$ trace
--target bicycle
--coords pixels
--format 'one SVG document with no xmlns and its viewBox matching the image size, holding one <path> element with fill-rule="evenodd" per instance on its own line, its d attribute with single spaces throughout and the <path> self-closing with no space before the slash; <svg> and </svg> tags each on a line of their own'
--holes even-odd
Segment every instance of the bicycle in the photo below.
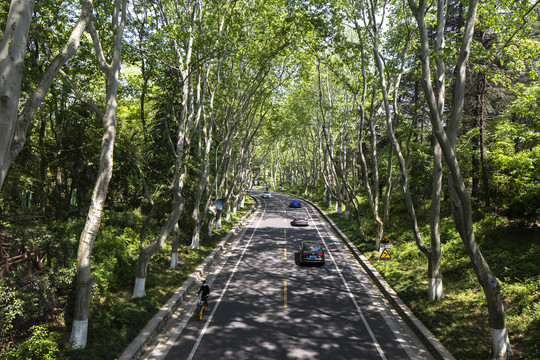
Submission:
<svg viewBox="0 0 540 360">
<path fill-rule="evenodd" d="M 201 296 L 198 297 L 197 306 L 197 312 L 199 320 L 202 320 L 204 313 L 207 309 L 207 298 L 204 298 Z"/>
</svg>

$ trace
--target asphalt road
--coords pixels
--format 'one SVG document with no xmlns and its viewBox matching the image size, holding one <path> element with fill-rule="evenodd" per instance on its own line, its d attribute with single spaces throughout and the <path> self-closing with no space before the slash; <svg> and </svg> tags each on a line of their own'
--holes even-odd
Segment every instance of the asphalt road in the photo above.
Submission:
<svg viewBox="0 0 540 360">
<path fill-rule="evenodd" d="M 202 321 L 193 316 L 194 305 L 184 309 L 163 333 L 158 344 L 143 358 L 148 359 L 407 359 L 431 359 L 430 355 L 407 327 L 390 308 L 358 264 L 309 205 L 304 203 L 301 209 L 289 209 L 290 196 L 274 193 L 270 199 L 261 199 L 259 190 L 252 194 L 259 197 L 261 206 L 221 264 L 208 278 L 211 288 L 209 308 Z M 296 254 L 300 240 L 318 239 L 324 242 L 326 261 L 324 266 L 300 266 Z M 307 214 L 310 220 L 308 227 L 291 227 L 290 222 L 294 212 Z"/>
</svg>

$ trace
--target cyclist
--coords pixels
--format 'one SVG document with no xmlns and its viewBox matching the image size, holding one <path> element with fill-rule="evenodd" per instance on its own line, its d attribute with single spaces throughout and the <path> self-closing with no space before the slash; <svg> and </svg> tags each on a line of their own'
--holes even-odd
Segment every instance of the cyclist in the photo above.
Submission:
<svg viewBox="0 0 540 360">
<path fill-rule="evenodd" d="M 205 279 L 203 282 L 197 294 L 199 295 L 200 293 L 201 297 L 201 300 L 203 300 L 205 306 L 207 306 L 208 305 L 207 300 L 210 290 L 210 289 Z"/>
</svg>

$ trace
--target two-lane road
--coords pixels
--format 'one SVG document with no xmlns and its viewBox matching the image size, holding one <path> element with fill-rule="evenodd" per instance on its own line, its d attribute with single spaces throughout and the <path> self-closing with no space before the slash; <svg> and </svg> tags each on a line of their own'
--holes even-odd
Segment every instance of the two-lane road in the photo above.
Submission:
<svg viewBox="0 0 540 360">
<path fill-rule="evenodd" d="M 144 358 L 151 359 L 404 359 L 431 359 L 430 355 L 420 343 L 393 314 L 361 268 L 333 235 L 309 204 L 303 203 L 301 209 L 288 209 L 290 197 L 274 192 L 271 199 L 260 199 L 260 191 L 254 191 L 253 195 L 259 197 L 261 205 L 250 223 L 241 234 L 240 239 L 214 274 L 208 277 L 211 288 L 208 311 L 202 321 L 193 316 L 187 321 L 179 322 L 166 331 L 166 339 Z M 295 256 L 300 240 L 317 239 L 325 243 L 326 264 L 322 266 L 298 266 Z M 306 227 L 291 227 L 290 222 L 294 212 L 307 214 L 311 223 Z"/>
</svg>

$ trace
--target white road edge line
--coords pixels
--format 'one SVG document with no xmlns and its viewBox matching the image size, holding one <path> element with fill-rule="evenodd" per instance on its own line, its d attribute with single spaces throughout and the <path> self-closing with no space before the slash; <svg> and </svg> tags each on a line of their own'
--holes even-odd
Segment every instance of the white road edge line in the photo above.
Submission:
<svg viewBox="0 0 540 360">
<path fill-rule="evenodd" d="M 245 246 L 231 274 L 228 279 L 227 283 L 221 292 L 220 296 L 212 308 L 212 312 L 207 319 L 204 326 L 197 339 L 187 359 L 188 360 L 192 360 L 202 340 L 217 309 L 235 274 L 244 255 L 250 244 L 252 239 L 255 234 L 262 219 L 266 211 L 266 201 L 263 211 L 253 231 L 253 232 Z"/>
<path fill-rule="evenodd" d="M 317 226 L 314 222 L 314 224 L 316 229 L 319 236 L 324 244 L 327 252 L 330 256 L 335 267 L 349 295 L 369 334 L 379 354 L 383 360 L 387 359 L 375 336 L 357 302 L 350 288 L 341 271 L 338 267 L 336 262 Z M 310 212 L 308 210 L 308 215 L 313 222 L 313 219 Z"/>
</svg>

